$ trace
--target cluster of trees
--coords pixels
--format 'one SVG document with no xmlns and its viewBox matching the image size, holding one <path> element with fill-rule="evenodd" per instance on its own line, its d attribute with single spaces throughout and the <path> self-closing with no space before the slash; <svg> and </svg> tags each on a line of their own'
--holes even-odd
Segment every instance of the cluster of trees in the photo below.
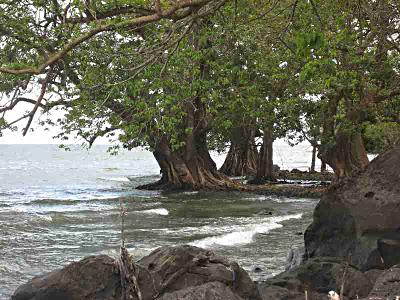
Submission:
<svg viewBox="0 0 400 300">
<path fill-rule="evenodd" d="M 144 146 L 152 151 L 161 169 L 162 180 L 145 188 L 203 188 L 224 189 L 236 186 L 226 175 L 255 175 L 255 182 L 274 180 L 272 151 L 274 139 L 285 137 L 292 145 L 307 139 L 312 144 L 321 160 L 332 168 L 338 178 L 350 176 L 368 165 L 367 149 L 381 151 L 399 141 L 400 115 L 400 3 L 395 0 L 358 1 L 340 0 L 331 1 L 313 0 L 180 0 L 82 1 L 0 0 L 0 130 L 16 130 L 16 124 L 24 121 L 22 132 L 27 133 L 37 112 L 45 113 L 49 117 L 40 119 L 43 126 L 61 126 L 60 138 L 67 139 L 71 134 L 81 137 L 91 145 L 99 135 L 117 139 L 126 148 Z M 210 150 L 224 151 L 230 147 L 224 164 L 219 171 L 209 154 Z M 6 115 L 20 103 L 29 103 L 33 108 L 13 121 Z M 55 120 L 50 114 L 55 110 L 61 110 L 65 117 Z"/>
</svg>

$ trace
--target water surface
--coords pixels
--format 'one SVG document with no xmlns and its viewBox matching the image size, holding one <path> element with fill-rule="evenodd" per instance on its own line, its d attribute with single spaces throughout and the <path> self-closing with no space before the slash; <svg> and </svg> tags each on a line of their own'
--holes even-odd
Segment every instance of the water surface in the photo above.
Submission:
<svg viewBox="0 0 400 300">
<path fill-rule="evenodd" d="M 125 231 L 126 243 L 132 254 L 139 258 L 160 246 L 166 245 L 189 244 L 211 249 L 238 262 L 257 280 L 269 277 L 283 270 L 285 258 L 289 248 L 302 244 L 302 233 L 310 222 L 316 201 L 311 199 L 293 199 L 236 193 L 190 193 L 168 194 L 135 190 L 135 186 L 159 179 L 159 169 L 151 153 L 137 149 L 123 152 L 116 156 L 108 155 L 106 146 L 96 146 L 89 152 L 79 148 L 67 153 L 54 145 L 0 145 L 0 299 L 8 299 L 17 286 L 37 275 L 90 255 L 103 253 L 116 256 L 120 242 L 120 201 L 122 200 L 127 210 Z M 287 157 L 285 167 L 308 168 L 311 148 L 307 147 L 293 149 L 287 146 L 276 147 L 276 157 Z M 217 164 L 221 165 L 224 156 L 213 154 Z M 251 272 L 256 265 L 262 269 L 261 273 Z"/>
</svg>

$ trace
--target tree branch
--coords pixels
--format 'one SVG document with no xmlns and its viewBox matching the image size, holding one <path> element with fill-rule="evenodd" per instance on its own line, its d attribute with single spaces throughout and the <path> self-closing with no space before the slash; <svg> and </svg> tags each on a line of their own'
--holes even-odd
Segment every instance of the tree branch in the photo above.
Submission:
<svg viewBox="0 0 400 300">
<path fill-rule="evenodd" d="M 79 45 L 102 32 L 113 31 L 124 28 L 128 28 L 134 26 L 142 25 L 173 17 L 179 10 L 192 7 L 200 7 L 206 5 L 213 0 L 182 0 L 176 2 L 173 6 L 167 9 L 163 10 L 161 14 L 155 13 L 121 21 L 121 22 L 114 24 L 107 24 L 99 25 L 98 27 L 88 31 L 80 36 L 70 41 L 58 52 L 52 55 L 43 63 L 38 67 L 29 67 L 20 69 L 16 69 L 5 67 L 0 67 L 0 72 L 16 75 L 25 74 L 41 74 L 45 72 L 47 68 L 52 66 L 65 57 L 65 55 Z"/>
<path fill-rule="evenodd" d="M 49 81 L 50 81 L 53 73 L 52 72 L 52 68 L 51 68 L 42 84 L 41 91 L 41 92 L 36 102 L 34 107 L 30 113 L 29 114 L 29 118 L 27 124 L 24 129 L 23 132 L 23 136 L 25 136 L 33 120 L 34 116 L 36 113 L 45 95 Z"/>
<path fill-rule="evenodd" d="M 6 112 L 6 111 L 14 109 L 14 108 L 18 103 L 23 102 L 24 102 L 36 105 L 35 104 L 37 103 L 37 100 L 35 100 L 23 97 L 18 97 L 20 98 L 16 98 L 14 102 L 13 100 L 10 105 L 0 108 L 0 113 Z M 40 107 L 44 109 L 45 107 L 45 105 L 41 104 L 40 103 Z"/>
</svg>

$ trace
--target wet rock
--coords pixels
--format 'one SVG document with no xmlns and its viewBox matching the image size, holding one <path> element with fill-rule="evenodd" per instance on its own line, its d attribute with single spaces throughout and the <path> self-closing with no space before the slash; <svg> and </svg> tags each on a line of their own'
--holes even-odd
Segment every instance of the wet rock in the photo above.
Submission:
<svg viewBox="0 0 400 300">
<path fill-rule="evenodd" d="M 400 296 L 400 265 L 396 265 L 385 271 L 381 273 L 381 274 L 377 279 L 370 294 L 369 293 L 368 298 L 377 299 L 390 299 L 390 297 Z"/>
<path fill-rule="evenodd" d="M 166 299 L 222 299 L 233 300 L 260 299 L 257 293 L 256 286 L 245 270 L 238 266 L 236 262 L 231 262 L 214 254 L 213 252 L 196 247 L 188 246 L 179 246 L 177 247 L 162 247 L 154 251 L 150 255 L 143 258 L 135 265 L 137 282 L 142 296 L 142 300 Z M 102 299 L 107 300 L 121 299 L 121 288 L 119 270 L 117 270 L 115 260 L 106 255 L 89 257 L 69 265 L 62 269 L 34 279 L 28 283 L 19 287 L 11 300 L 51 300 L 55 299 L 82 300 Z M 135 296 L 131 299 L 137 300 Z"/>
<path fill-rule="evenodd" d="M 290 249 L 286 258 L 285 272 L 286 271 L 290 270 L 296 267 L 301 265 L 302 262 L 303 264 L 304 258 L 305 250 L 304 246 L 303 246 L 296 248 L 292 248 Z"/>
<path fill-rule="evenodd" d="M 52 299 L 65 300 L 97 299 L 112 300 L 121 299 L 120 288 L 120 279 L 118 273 L 115 268 L 114 259 L 104 255 L 88 257 L 78 262 L 75 262 L 60 270 L 54 271 L 45 275 L 33 278 L 30 282 L 19 287 L 15 292 L 11 299 L 14 300 L 48 300 Z"/>
<path fill-rule="evenodd" d="M 264 294 L 269 291 L 285 293 L 285 289 L 289 291 L 288 298 L 293 299 L 297 297 L 304 299 L 304 291 L 308 291 L 309 295 L 315 294 L 317 298 L 321 295 L 326 299 L 328 292 L 332 290 L 340 291 L 345 268 L 345 264 L 341 259 L 335 258 L 322 257 L 309 260 L 303 264 L 289 271 L 286 271 L 260 285 L 264 299 L 268 299 Z M 363 273 L 352 266 L 348 266 L 346 272 L 344 290 L 344 296 L 352 299 L 358 297 L 366 297 L 373 287 L 369 280 Z M 275 287 L 279 287 L 284 289 L 275 289 Z M 285 299 L 283 298 L 270 298 L 273 299 Z"/>
<path fill-rule="evenodd" d="M 290 300 L 305 300 L 305 291 L 301 292 L 292 290 L 278 286 L 268 285 L 264 285 L 259 287 L 259 291 L 262 296 L 262 300 L 283 300 L 281 299 Z M 307 298 L 314 300 L 327 300 L 327 295 L 314 292 L 307 291 Z"/>
<path fill-rule="evenodd" d="M 137 263 L 150 272 L 140 272 L 139 281 L 144 290 L 149 291 L 146 295 L 150 295 L 153 288 L 152 286 L 155 282 L 155 289 L 161 293 L 172 293 L 176 291 L 183 290 L 193 286 L 199 286 L 209 282 L 220 282 L 226 285 L 236 294 L 244 299 L 257 298 L 257 293 L 256 286 L 245 270 L 240 267 L 234 262 L 230 262 L 223 258 L 216 255 L 211 251 L 191 246 L 181 246 L 177 247 L 162 247 L 154 251 L 148 256 L 146 256 Z"/>
<path fill-rule="evenodd" d="M 256 266 L 252 268 L 252 272 L 257 273 L 258 273 L 262 272 L 262 268 L 261 268 L 257 266 Z"/>
<path fill-rule="evenodd" d="M 382 274 L 383 270 L 377 269 L 372 269 L 365 272 L 364 273 L 364 274 L 370 281 L 372 285 L 374 285 L 378 277 Z"/>
<path fill-rule="evenodd" d="M 263 209 L 258 212 L 254 214 L 258 216 L 269 215 L 273 215 L 272 211 L 267 209 Z"/>
<path fill-rule="evenodd" d="M 398 244 L 393 248 L 393 242 L 387 243 L 388 240 L 400 240 L 399 232 L 400 198 L 400 145 L 374 159 L 365 171 L 354 178 L 350 178 L 332 188 L 322 198 L 315 210 L 313 222 L 305 232 L 305 239 L 306 253 L 308 257 L 327 256 L 337 256 L 345 258 L 351 256 L 351 262 L 363 271 L 379 268 L 384 268 L 400 262 L 400 256 L 390 249 L 399 249 Z M 381 241 L 379 247 L 377 241 Z"/>
<path fill-rule="evenodd" d="M 184 289 L 171 293 L 164 294 L 159 300 L 241 300 L 244 299 L 238 296 L 238 295 L 233 293 L 231 289 L 225 285 L 219 282 L 211 282 L 199 286 L 191 287 Z"/>
<path fill-rule="evenodd" d="M 400 263 L 400 233 L 395 234 L 397 235 L 388 236 L 384 238 L 378 240 L 378 250 L 381 255 L 384 264 L 386 268 L 387 268 L 396 264 Z"/>
</svg>

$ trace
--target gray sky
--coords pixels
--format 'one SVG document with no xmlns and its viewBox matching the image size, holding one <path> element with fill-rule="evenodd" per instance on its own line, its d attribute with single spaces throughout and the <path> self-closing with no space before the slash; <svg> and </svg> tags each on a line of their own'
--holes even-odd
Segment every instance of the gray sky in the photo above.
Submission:
<svg viewBox="0 0 400 300">
<path fill-rule="evenodd" d="M 55 127 L 50 129 L 50 131 L 45 131 L 43 127 L 38 125 L 38 120 L 40 117 L 40 111 L 38 111 L 31 126 L 34 130 L 33 133 L 30 129 L 24 138 L 22 134 L 22 129 L 27 125 L 27 119 L 21 121 L 17 124 L 18 128 L 18 131 L 11 132 L 10 130 L 5 131 L 0 139 L 0 144 L 51 144 L 56 143 L 61 145 L 62 141 L 51 138 L 58 133 L 59 129 Z M 19 103 L 12 111 L 7 111 L 5 116 L 7 121 L 12 121 L 17 119 L 26 113 L 26 112 L 31 110 L 33 106 L 31 104 L 23 103 Z M 52 113 L 54 119 L 63 116 L 56 112 Z"/>
<path fill-rule="evenodd" d="M 44 144 L 61 143 L 61 141 L 52 139 L 52 136 L 56 135 L 56 130 L 50 131 L 45 131 L 41 128 L 36 127 L 35 132 L 28 132 L 26 136 L 22 136 L 21 127 L 19 125 L 19 132 L 12 132 L 8 131 L 4 133 L 4 134 L 0 139 L 0 144 Z"/>
</svg>

